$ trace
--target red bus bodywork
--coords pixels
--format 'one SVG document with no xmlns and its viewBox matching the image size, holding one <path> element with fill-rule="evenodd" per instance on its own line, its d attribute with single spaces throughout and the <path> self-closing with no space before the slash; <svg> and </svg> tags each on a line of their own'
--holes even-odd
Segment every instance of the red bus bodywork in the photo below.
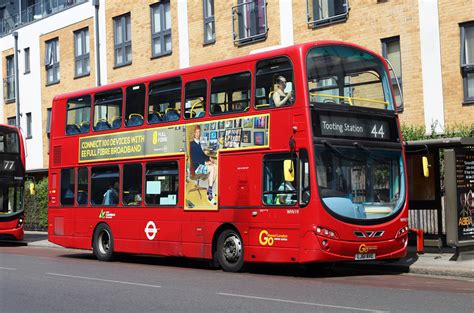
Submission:
<svg viewBox="0 0 474 313">
<path fill-rule="evenodd" d="M 23 138 L 19 129 L 15 127 L 7 125 L 0 125 L 0 133 L 4 139 L 3 146 L 0 153 L 0 187 L 2 191 L 2 198 L 0 212 L 0 238 L 22 240 L 24 236 L 23 188 L 25 171 L 25 150 Z M 8 137 L 3 135 L 8 133 L 11 134 L 18 145 L 17 151 L 7 151 L 7 144 Z M 19 193 L 19 203 L 9 198 L 12 186 L 14 186 L 14 194 Z M 14 201 L 12 206 L 10 201 Z"/>
<path fill-rule="evenodd" d="M 179 256 L 204 259 L 213 259 L 219 235 L 224 229 L 235 229 L 242 239 L 245 262 L 301 263 L 343 261 L 354 260 L 354 255 L 373 248 L 376 253 L 376 259 L 393 259 L 405 256 L 407 243 L 406 229 L 408 219 L 406 193 L 403 206 L 394 218 L 379 224 L 363 225 L 350 223 L 336 218 L 323 208 L 316 181 L 316 170 L 315 157 L 308 90 L 305 80 L 306 74 L 305 58 L 309 49 L 319 45 L 344 45 L 367 51 L 360 47 L 341 42 L 324 41 L 315 43 L 302 44 L 215 63 L 188 68 L 66 94 L 54 97 L 52 114 L 49 179 L 49 240 L 64 247 L 86 249 L 92 249 L 94 230 L 101 224 L 108 224 L 114 237 L 113 250 L 119 252 Z M 87 205 L 82 207 L 61 205 L 59 199 L 61 169 L 113 164 L 143 163 L 152 160 L 174 160 L 178 162 L 179 172 L 179 190 L 183 191 L 186 180 L 186 156 L 182 154 L 154 157 L 85 163 L 78 163 L 80 138 L 99 134 L 91 130 L 88 134 L 67 136 L 65 132 L 67 99 L 119 88 L 125 93 L 125 87 L 143 83 L 148 86 L 151 81 L 180 76 L 183 83 L 205 78 L 208 83 L 215 77 L 243 71 L 252 73 L 252 93 L 250 109 L 246 112 L 230 114 L 218 118 L 246 117 L 261 114 L 270 114 L 269 145 L 263 148 L 223 151 L 219 153 L 218 210 L 186 210 L 184 192 L 178 192 L 177 206 L 158 208 L 144 205 L 139 207 Z M 262 162 L 266 153 L 288 153 L 292 149 L 306 149 L 308 154 L 311 181 L 310 188 L 311 197 L 308 205 L 269 207 L 262 204 Z M 286 55 L 293 62 L 295 105 L 256 111 L 254 104 L 255 80 L 255 69 L 257 61 Z M 103 135 L 124 131 L 151 128 L 146 122 L 141 126 L 99 132 Z M 151 220 L 156 226 L 156 235 L 152 241 L 147 238 L 148 224 Z M 179 122 L 164 122 L 159 126 L 184 125 L 195 122 L 181 118 Z M 207 114 L 199 122 L 212 121 L 218 119 Z M 354 232 L 361 232 L 369 235 L 362 239 L 354 236 Z M 371 237 L 372 233 L 379 231 L 384 235 Z M 380 59 L 388 73 L 387 63 Z M 400 137 L 397 117 L 397 132 Z M 296 147 L 291 148 L 291 140 Z"/>
</svg>

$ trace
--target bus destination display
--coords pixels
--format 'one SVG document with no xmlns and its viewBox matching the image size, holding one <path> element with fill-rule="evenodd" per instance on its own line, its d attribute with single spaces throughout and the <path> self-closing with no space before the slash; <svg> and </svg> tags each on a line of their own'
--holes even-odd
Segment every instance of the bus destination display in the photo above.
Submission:
<svg viewBox="0 0 474 313">
<path fill-rule="evenodd" d="M 313 128 L 317 134 L 317 135 L 325 137 L 361 138 L 373 140 L 394 141 L 397 139 L 397 134 L 392 131 L 392 126 L 389 119 L 382 119 L 352 116 L 338 115 L 327 113 L 321 113 L 316 116 L 316 119 L 313 119 Z"/>
</svg>

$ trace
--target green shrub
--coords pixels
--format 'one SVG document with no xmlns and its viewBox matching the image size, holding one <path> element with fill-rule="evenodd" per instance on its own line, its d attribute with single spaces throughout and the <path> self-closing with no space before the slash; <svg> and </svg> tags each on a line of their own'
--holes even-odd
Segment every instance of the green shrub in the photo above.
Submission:
<svg viewBox="0 0 474 313">
<path fill-rule="evenodd" d="M 426 128 L 423 126 L 413 125 L 409 125 L 402 123 L 401 126 L 402 137 L 404 141 L 411 141 L 442 138 L 465 137 L 473 136 L 474 132 L 474 122 L 470 125 L 462 124 L 455 124 L 451 126 L 446 126 L 444 129 L 444 133 L 440 134 L 436 134 L 434 130 L 438 124 L 435 123 L 430 126 L 431 130 L 429 134 L 426 133 Z"/>
<path fill-rule="evenodd" d="M 30 230 L 47 230 L 48 220 L 47 212 L 48 196 L 48 181 L 47 177 L 46 177 L 37 182 L 30 180 L 25 181 L 25 229 Z M 35 196 L 30 194 L 30 184 L 35 182 L 35 188 L 36 192 Z"/>
</svg>

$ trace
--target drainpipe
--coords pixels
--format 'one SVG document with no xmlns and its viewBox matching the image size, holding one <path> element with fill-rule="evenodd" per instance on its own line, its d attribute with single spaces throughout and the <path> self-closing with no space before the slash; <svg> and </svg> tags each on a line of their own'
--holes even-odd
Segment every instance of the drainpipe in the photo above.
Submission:
<svg viewBox="0 0 474 313">
<path fill-rule="evenodd" d="M 99 30 L 99 12 L 100 0 L 93 0 L 91 5 L 95 6 L 95 40 L 96 70 L 96 85 L 101 87 L 100 59 Z"/>
<path fill-rule="evenodd" d="M 18 128 L 22 128 L 20 126 L 20 115 L 21 117 L 20 111 L 20 107 L 19 78 L 19 72 L 18 51 L 18 32 L 14 30 L 13 34 L 14 40 L 14 56 L 15 78 L 15 90 L 16 112 L 16 123 Z"/>
</svg>

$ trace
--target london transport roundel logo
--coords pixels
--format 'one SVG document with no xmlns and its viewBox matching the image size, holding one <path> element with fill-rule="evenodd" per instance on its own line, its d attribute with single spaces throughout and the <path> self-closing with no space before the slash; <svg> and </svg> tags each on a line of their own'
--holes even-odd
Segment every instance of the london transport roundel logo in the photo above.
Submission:
<svg viewBox="0 0 474 313">
<path fill-rule="evenodd" d="M 153 240 L 155 237 L 157 233 L 157 229 L 155 224 L 153 221 L 149 221 L 146 226 L 144 230 L 146 235 L 149 240 Z"/>
</svg>

